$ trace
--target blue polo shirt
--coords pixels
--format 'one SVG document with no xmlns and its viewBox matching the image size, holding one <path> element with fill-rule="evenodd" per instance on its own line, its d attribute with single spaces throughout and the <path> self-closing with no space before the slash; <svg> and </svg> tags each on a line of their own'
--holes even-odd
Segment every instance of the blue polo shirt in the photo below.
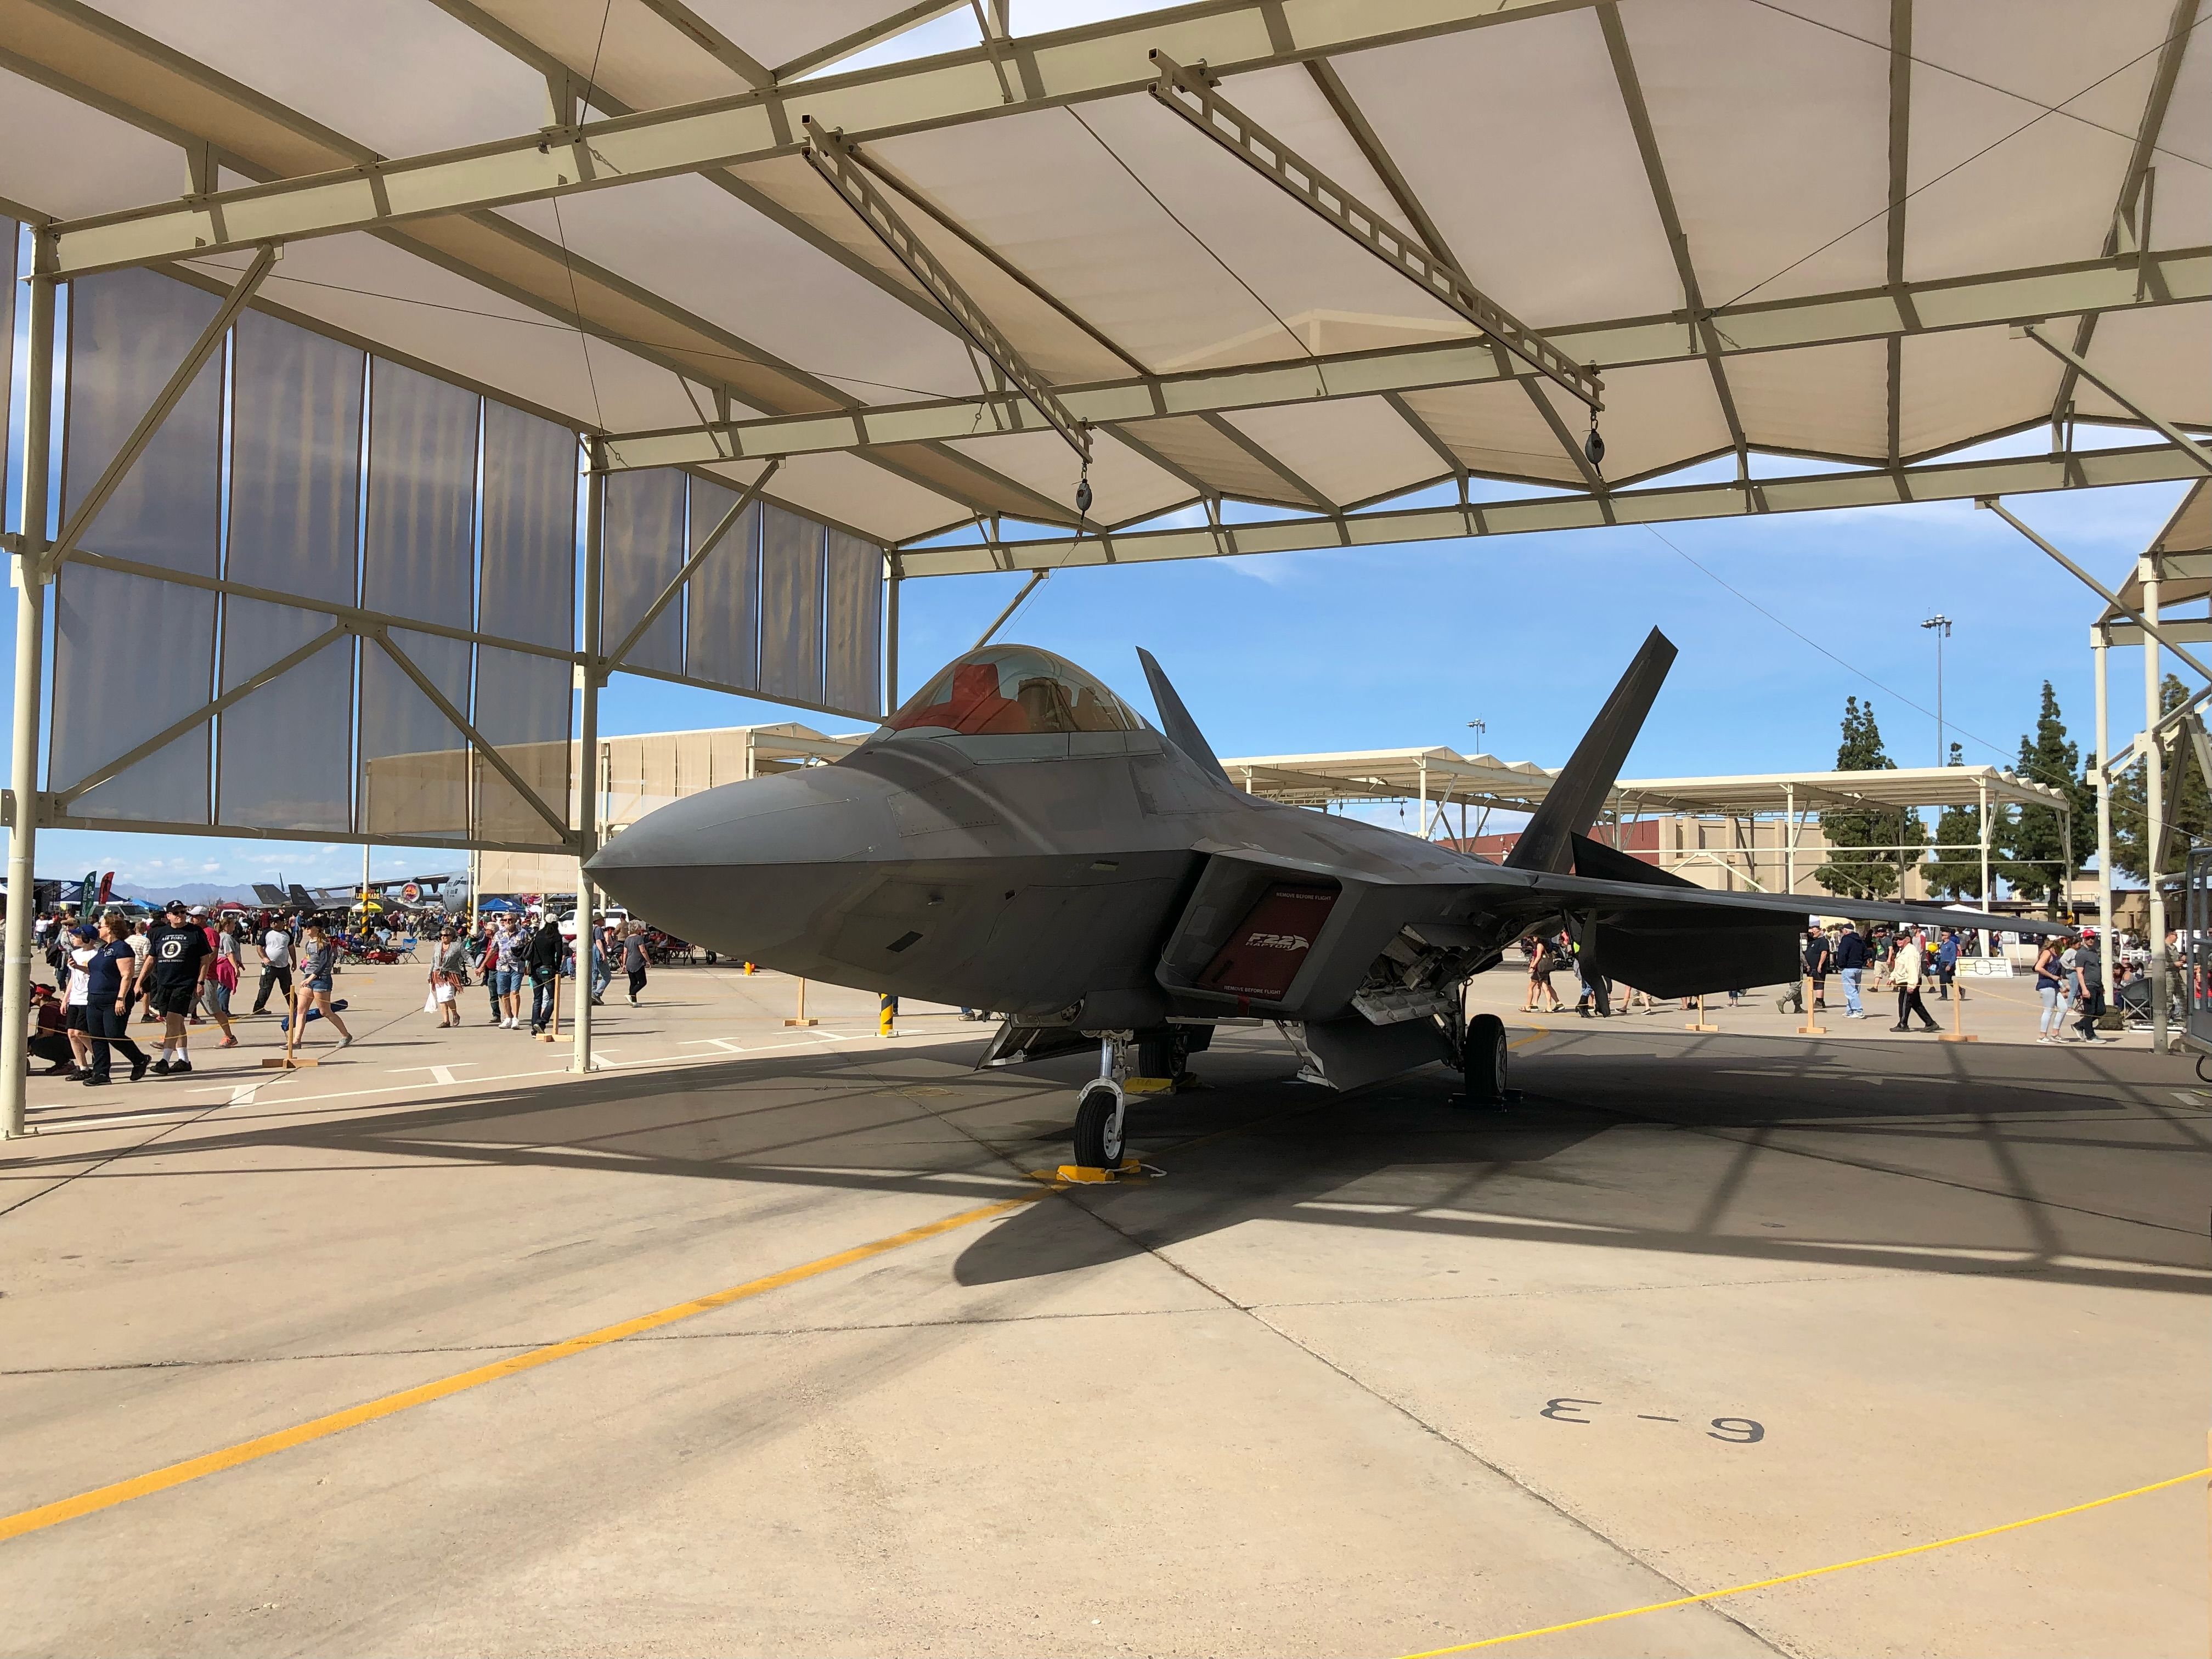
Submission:
<svg viewBox="0 0 2212 1659">
<path fill-rule="evenodd" d="M 87 969 L 88 1001 L 93 1004 L 112 1005 L 121 994 L 125 964 L 135 961 L 135 954 L 127 941 L 102 942 L 94 951 Z"/>
</svg>

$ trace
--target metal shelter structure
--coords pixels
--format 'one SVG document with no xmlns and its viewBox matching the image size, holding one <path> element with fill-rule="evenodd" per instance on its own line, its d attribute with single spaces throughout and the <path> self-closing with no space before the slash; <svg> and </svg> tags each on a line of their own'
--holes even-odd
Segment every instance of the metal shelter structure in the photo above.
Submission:
<svg viewBox="0 0 2212 1659">
<path fill-rule="evenodd" d="M 1607 798 L 1606 814 L 1617 826 L 1657 811 L 1749 820 L 1774 817 L 1782 823 L 1785 890 L 1796 890 L 1796 852 L 1811 815 L 1827 811 L 1905 810 L 1932 806 L 1974 806 L 1982 831 L 1978 842 L 1961 846 L 1853 847 L 1852 853 L 1973 852 L 1979 860 L 1980 897 L 1990 897 L 1991 840 L 1996 812 L 2011 805 L 2047 808 L 2060 813 L 2068 847 L 2073 842 L 2070 804 L 2061 791 L 1992 766 L 1621 780 Z M 1222 763 L 1232 781 L 1257 794 L 1302 806 L 1393 799 L 1419 803 L 1419 834 L 1434 836 L 1449 805 L 1527 811 L 1541 801 L 1556 774 L 1540 766 L 1437 747 L 1224 759 Z"/>
<path fill-rule="evenodd" d="M 1794 9 L 1764 0 L 1213 0 L 1109 17 L 1073 0 L 320 0 L 311 27 L 264 0 L 0 0 L 0 200 L 27 244 L 11 884 L 26 891 L 39 822 L 592 849 L 596 823 L 556 822 L 559 788 L 507 760 L 516 744 L 595 746 L 596 690 L 619 668 L 839 712 L 872 710 L 880 619 L 896 694 L 897 586 L 904 579 L 1996 495 L 2189 477 L 2188 428 L 2212 420 L 2202 360 L 2212 295 L 2212 67 L 2195 0 L 2120 0 L 2027 13 L 2002 0 Z M 226 780 L 222 725 L 335 704 L 330 647 L 349 652 L 345 827 L 283 807 L 289 779 Z M 421 751 L 434 731 L 474 755 L 465 784 L 409 799 L 407 824 L 358 819 L 362 732 L 380 755 Z M 186 634 L 161 688 L 76 677 L 98 622 Z M 201 762 L 209 811 L 127 819 L 115 803 L 194 787 Z M 2048 428 L 2048 453 L 1947 462 L 1963 445 Z M 28 917 L 9 915 L 7 1018 L 23 1016 Z M 2094 422 L 2146 428 L 2157 442 L 2077 447 Z M 55 752 L 40 763 L 47 635 L 53 633 Z M 558 488 L 563 441 L 586 458 L 580 489 Z M 8 1059 L 0 1097 L 20 1124 L 21 1062 Z M 1721 482 L 1667 482 L 1716 459 L 1733 463 Z M 973 25 L 949 50 L 913 31 Z M 239 440 L 264 446 L 240 487 Z"/>
<path fill-rule="evenodd" d="M 2095 696 L 2095 763 L 2088 775 L 2096 790 L 2100 915 L 2112 915 L 2113 856 L 2112 792 L 2116 781 L 2135 765 L 2143 766 L 2148 902 L 2153 964 L 2154 1034 L 2157 1048 L 2165 1049 L 2168 1019 L 2166 959 L 2167 889 L 2185 880 L 2185 868 L 2169 805 L 2176 799 L 2185 754 L 2194 758 L 2202 777 L 2212 781 L 2212 750 L 2202 710 L 2212 690 L 2212 674 L 2197 652 L 2212 641 L 2212 455 L 2199 448 L 2204 477 L 2188 492 L 2118 589 L 2107 589 L 1999 504 L 1984 503 L 2092 588 L 2106 603 L 2089 632 Z M 2117 754 L 2111 748 L 2108 655 L 2114 647 L 2143 649 L 2144 724 Z M 2163 709 L 2163 652 L 2168 649 L 2205 682 L 2175 708 Z M 2100 952 L 2106 1000 L 2113 998 L 2113 951 Z M 2193 961 L 2202 951 L 2192 939 L 2187 955 Z"/>
</svg>

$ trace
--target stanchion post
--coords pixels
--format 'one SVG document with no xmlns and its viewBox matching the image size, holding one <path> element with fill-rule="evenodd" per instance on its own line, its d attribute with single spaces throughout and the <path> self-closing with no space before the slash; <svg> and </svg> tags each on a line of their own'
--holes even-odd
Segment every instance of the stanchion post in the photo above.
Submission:
<svg viewBox="0 0 2212 1659">
<path fill-rule="evenodd" d="M 818 1024 L 818 1020 L 808 1017 L 805 1012 L 807 981 L 801 977 L 798 981 L 796 1016 L 784 1021 L 785 1027 L 811 1027 Z"/>
<path fill-rule="evenodd" d="M 1797 1029 L 1800 1034 L 1815 1036 L 1827 1034 L 1826 1028 L 1819 1024 L 1816 1010 L 1813 982 L 1810 975 L 1801 975 L 1802 1006 L 1806 1023 Z"/>
<path fill-rule="evenodd" d="M 1941 1035 L 1939 1041 L 1945 1042 L 1974 1042 L 1978 1041 L 1978 1036 L 1963 1032 L 1962 1005 L 1964 1000 L 1960 982 L 1954 981 L 1953 1000 L 1954 1027 L 1952 1032 Z"/>
<path fill-rule="evenodd" d="M 1686 1024 L 1684 1029 L 1699 1032 L 1717 1032 L 1721 1029 L 1716 1025 L 1707 1023 L 1704 994 L 1699 994 L 1697 998 L 1697 1018 L 1695 1022 Z"/>
<path fill-rule="evenodd" d="M 895 1027 L 899 1000 L 894 994 L 883 993 L 879 994 L 879 1036 L 891 1038 L 900 1035 Z"/>
</svg>

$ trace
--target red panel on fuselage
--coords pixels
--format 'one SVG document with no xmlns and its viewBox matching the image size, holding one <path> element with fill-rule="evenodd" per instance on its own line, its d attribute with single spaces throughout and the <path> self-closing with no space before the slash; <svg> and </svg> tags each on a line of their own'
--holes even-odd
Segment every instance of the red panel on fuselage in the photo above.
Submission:
<svg viewBox="0 0 2212 1659">
<path fill-rule="evenodd" d="M 1277 883 L 1267 888 L 1196 982 L 1200 988 L 1270 1001 L 1283 1000 L 1339 896 L 1338 890 Z"/>
</svg>

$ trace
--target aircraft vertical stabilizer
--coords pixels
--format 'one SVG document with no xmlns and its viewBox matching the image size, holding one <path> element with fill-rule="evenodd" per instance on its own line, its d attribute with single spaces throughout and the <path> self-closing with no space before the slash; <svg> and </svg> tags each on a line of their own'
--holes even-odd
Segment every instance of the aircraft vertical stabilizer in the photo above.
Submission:
<svg viewBox="0 0 2212 1659">
<path fill-rule="evenodd" d="M 1137 653 L 1147 678 L 1164 728 L 1164 735 L 1193 762 L 1227 783 L 1228 779 L 1217 757 L 1159 665 L 1149 652 L 1139 647 Z"/>
<path fill-rule="evenodd" d="M 1677 653 L 1673 644 L 1654 628 L 1504 862 L 1509 866 L 1564 874 L 1573 859 L 1573 838 L 1589 835 Z"/>
</svg>

